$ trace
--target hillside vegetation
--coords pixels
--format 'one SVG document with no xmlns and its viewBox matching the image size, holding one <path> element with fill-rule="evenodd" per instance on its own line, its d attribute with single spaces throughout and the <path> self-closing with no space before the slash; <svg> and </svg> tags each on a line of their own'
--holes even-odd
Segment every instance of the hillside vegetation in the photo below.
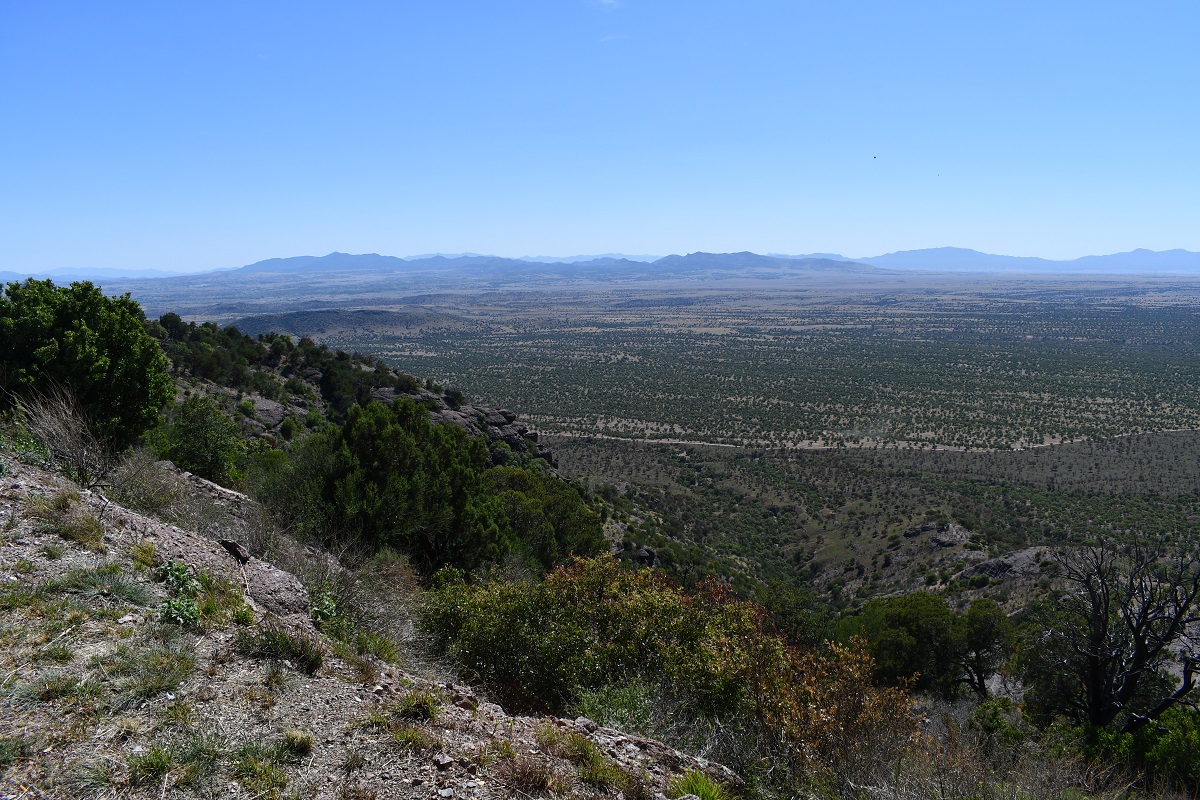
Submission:
<svg viewBox="0 0 1200 800">
<path fill-rule="evenodd" d="M 337 796 L 347 798 L 483 795 L 773 797 L 1126 797 L 1196 792 L 1200 779 L 1192 629 L 1200 618 L 1200 560 L 1189 534 L 1185 470 L 1176 489 L 1139 507 L 1121 493 L 1173 468 L 1151 458 L 1146 477 L 1112 476 L 1110 496 L 1088 489 L 1084 472 L 1035 466 L 1023 485 L 1008 464 L 979 459 L 927 470 L 919 450 L 787 454 L 631 444 L 623 466 L 572 443 L 560 457 L 594 480 L 570 483 L 552 468 L 558 457 L 510 412 L 471 405 L 462 393 L 312 341 L 137 315 L 133 352 L 156 348 L 168 358 L 177 396 L 137 438 L 103 431 L 84 388 L 129 365 L 73 360 L 51 383 L 10 383 L 3 437 L 5 619 L 0 767 L 11 786 L 48 796 Z M 19 349 L 49 354 L 60 338 L 107 340 L 84 320 L 74 330 L 12 340 Z M 9 286 L 9 296 L 56 298 L 63 288 Z M 134 381 L 114 386 L 142 404 L 153 399 Z M 428 677 L 448 668 L 477 688 Z M 98 306 L 131 310 L 128 299 L 100 297 Z"/>
</svg>

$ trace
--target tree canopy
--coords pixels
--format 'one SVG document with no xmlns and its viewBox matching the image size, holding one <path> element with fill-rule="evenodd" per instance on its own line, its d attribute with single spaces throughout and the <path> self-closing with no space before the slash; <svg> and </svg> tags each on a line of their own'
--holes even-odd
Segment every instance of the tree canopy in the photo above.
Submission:
<svg viewBox="0 0 1200 800">
<path fill-rule="evenodd" d="M 55 286 L 51 280 L 31 280 L 8 284 L 0 295 L 0 387 L 6 392 L 2 402 L 9 405 L 14 397 L 42 393 L 64 386 L 76 397 L 96 434 L 117 447 L 129 444 L 156 422 L 160 410 L 175 392 L 167 361 L 157 342 L 146 332 L 142 308 L 128 295 L 107 297 L 91 282 L 78 282 L 66 287 Z"/>
</svg>

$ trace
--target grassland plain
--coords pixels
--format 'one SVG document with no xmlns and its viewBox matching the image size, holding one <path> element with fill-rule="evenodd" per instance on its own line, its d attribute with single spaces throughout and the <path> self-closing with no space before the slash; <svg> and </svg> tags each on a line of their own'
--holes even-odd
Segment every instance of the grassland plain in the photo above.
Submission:
<svg viewBox="0 0 1200 800">
<path fill-rule="evenodd" d="M 875 297 L 817 296 L 787 290 L 515 293 L 427 296 L 406 307 L 405 325 L 348 324 L 353 317 L 339 310 L 340 325 L 318 312 L 242 319 L 238 326 L 256 333 L 276 328 L 377 355 L 398 367 L 439 380 L 493 404 L 512 408 L 547 433 L 777 448 L 856 446 L 968 449 L 1021 448 L 1149 431 L 1200 428 L 1200 304 L 1162 292 L 1041 290 L 1002 298 L 973 293 Z"/>
</svg>

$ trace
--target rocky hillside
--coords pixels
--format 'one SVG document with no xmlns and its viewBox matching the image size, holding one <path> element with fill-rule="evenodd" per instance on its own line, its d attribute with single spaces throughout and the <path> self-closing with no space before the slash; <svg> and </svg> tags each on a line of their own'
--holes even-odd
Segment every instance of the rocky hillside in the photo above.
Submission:
<svg viewBox="0 0 1200 800">
<path fill-rule="evenodd" d="M 411 625 L 397 618 L 397 648 L 340 640 L 317 630 L 321 612 L 297 575 L 249 555 L 262 550 L 256 509 L 248 498 L 153 461 L 125 467 L 121 498 L 167 493 L 172 500 L 152 515 L 132 510 L 99 493 L 82 491 L 55 475 L 3 455 L 0 470 L 0 798 L 148 797 L 311 798 L 492 798 L 539 795 L 648 798 L 670 793 L 672 781 L 694 770 L 736 786 L 729 770 L 657 743 L 578 719 L 513 716 L 424 657 Z M 277 540 L 270 547 L 287 566 L 336 574 L 336 562 L 325 554 Z M 462 406 L 452 413 L 485 431 L 518 432 L 510 415 Z M 416 589 L 398 573 L 392 603 L 401 610 Z"/>
</svg>

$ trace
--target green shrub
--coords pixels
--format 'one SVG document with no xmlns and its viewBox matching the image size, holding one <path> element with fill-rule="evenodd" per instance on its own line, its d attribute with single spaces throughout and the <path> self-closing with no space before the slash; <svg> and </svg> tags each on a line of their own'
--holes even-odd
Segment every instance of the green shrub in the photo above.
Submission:
<svg viewBox="0 0 1200 800">
<path fill-rule="evenodd" d="M 169 560 L 154 571 L 156 579 L 162 582 L 170 595 L 194 598 L 198 595 L 201 589 L 200 583 L 192 574 L 192 570 L 187 564 L 173 560 Z"/>
<path fill-rule="evenodd" d="M 659 573 L 624 568 L 613 558 L 579 559 L 549 573 L 541 584 L 494 582 L 481 585 L 445 585 L 428 593 L 420 610 L 421 624 L 433 635 L 435 644 L 450 655 L 469 679 L 484 683 L 507 703 L 526 708 L 564 708 L 586 691 L 641 677 L 649 683 L 669 682 L 696 712 L 717 717 L 747 712 L 751 698 L 743 675 L 751 656 L 746 650 L 770 643 L 776 659 L 782 658 L 782 642 L 762 635 L 760 611 L 717 590 L 688 597 Z"/>
<path fill-rule="evenodd" d="M 199 606 L 193 598 L 185 596 L 177 596 L 169 598 L 163 602 L 159 609 L 160 619 L 164 622 L 171 624 L 184 626 L 194 624 L 200 619 L 201 613 Z"/>
<path fill-rule="evenodd" d="M 174 413 L 174 419 L 168 426 L 165 437 L 165 451 L 161 455 L 170 459 L 181 468 L 206 479 L 220 483 L 228 480 L 232 469 L 244 450 L 244 442 L 237 424 L 226 416 L 211 398 L 194 394 L 185 400 Z"/>
<path fill-rule="evenodd" d="M 51 280 L 27 280 L 0 288 L 0 352 L 5 362 L 0 374 L 0 403 L 6 405 L 16 396 L 47 393 L 56 387 L 65 387 L 74 395 L 91 426 L 102 439 L 119 449 L 133 442 L 158 419 L 159 410 L 171 399 L 174 389 L 166 358 L 157 342 L 146 331 L 140 306 L 127 295 L 109 298 L 90 282 L 76 282 L 67 287 L 56 287 Z"/>
</svg>

